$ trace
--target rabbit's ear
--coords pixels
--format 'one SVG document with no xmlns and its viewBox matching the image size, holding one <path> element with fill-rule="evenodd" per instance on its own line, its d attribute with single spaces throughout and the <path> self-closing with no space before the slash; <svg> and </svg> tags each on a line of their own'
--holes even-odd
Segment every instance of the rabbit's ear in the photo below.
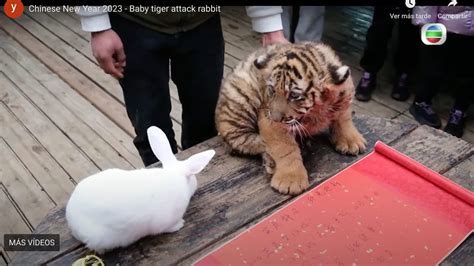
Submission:
<svg viewBox="0 0 474 266">
<path fill-rule="evenodd" d="M 208 151 L 201 152 L 190 157 L 186 160 L 182 162 L 185 164 L 186 175 L 188 176 L 197 174 L 202 171 L 212 158 L 215 154 L 215 150 L 206 150 Z"/>
<path fill-rule="evenodd" d="M 176 158 L 172 151 L 168 140 L 164 132 L 159 128 L 155 126 L 152 126 L 147 129 L 147 133 L 150 145 L 153 152 L 158 159 L 162 162 L 163 166 L 169 163 L 176 162 Z"/>
</svg>

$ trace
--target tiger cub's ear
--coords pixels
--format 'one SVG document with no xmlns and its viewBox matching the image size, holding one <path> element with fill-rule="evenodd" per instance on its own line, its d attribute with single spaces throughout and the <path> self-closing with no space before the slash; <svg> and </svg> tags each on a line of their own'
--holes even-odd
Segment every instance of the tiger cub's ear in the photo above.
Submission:
<svg viewBox="0 0 474 266">
<path fill-rule="evenodd" d="M 329 65 L 328 69 L 329 71 L 334 84 L 337 85 L 339 85 L 345 82 L 350 75 L 350 70 L 348 66 L 346 65 L 341 66 L 339 67 L 335 65 Z"/>
<path fill-rule="evenodd" d="M 257 69 L 262 69 L 266 67 L 268 63 L 275 54 L 276 53 L 267 53 L 269 54 L 264 54 L 259 56 L 254 60 L 254 64 Z"/>
</svg>

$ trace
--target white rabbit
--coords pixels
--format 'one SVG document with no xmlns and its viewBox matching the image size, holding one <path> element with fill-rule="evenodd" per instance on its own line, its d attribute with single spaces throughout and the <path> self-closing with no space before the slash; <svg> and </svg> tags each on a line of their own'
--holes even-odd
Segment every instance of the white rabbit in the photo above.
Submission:
<svg viewBox="0 0 474 266">
<path fill-rule="evenodd" d="M 162 162 L 163 168 L 154 168 L 131 170 L 109 169 L 90 176 L 81 181 L 76 187 L 69 200 L 66 209 L 66 219 L 74 237 L 84 243 L 89 248 L 99 253 L 118 247 L 124 247 L 145 236 L 169 232 L 174 232 L 182 228 L 184 222 L 182 218 L 191 198 L 197 187 L 196 174 L 203 170 L 215 154 L 215 150 L 208 150 L 194 155 L 183 161 L 178 161 L 174 155 L 165 134 L 158 127 L 150 127 L 147 131 L 150 144 L 155 156 Z"/>
</svg>

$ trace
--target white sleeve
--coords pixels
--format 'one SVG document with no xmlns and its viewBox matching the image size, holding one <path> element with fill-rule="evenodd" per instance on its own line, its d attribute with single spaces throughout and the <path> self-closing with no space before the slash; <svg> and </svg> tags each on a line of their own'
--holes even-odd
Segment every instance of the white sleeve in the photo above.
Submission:
<svg viewBox="0 0 474 266">
<path fill-rule="evenodd" d="M 247 14 L 252 20 L 252 26 L 254 31 L 262 33 L 278 31 L 283 29 L 281 15 L 283 11 L 281 6 L 247 6 L 246 9 Z"/>
<path fill-rule="evenodd" d="M 109 16 L 107 12 L 103 11 L 103 7 L 93 7 L 100 10 L 96 11 L 87 11 L 82 5 L 81 7 L 77 7 L 76 12 L 79 15 L 81 19 L 82 30 L 89 32 L 94 32 L 103 31 L 111 28 Z"/>
</svg>

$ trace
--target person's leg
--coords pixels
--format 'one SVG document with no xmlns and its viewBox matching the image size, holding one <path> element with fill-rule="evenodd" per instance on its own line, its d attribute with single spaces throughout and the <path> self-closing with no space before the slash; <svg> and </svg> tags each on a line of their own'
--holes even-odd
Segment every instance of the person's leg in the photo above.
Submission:
<svg viewBox="0 0 474 266">
<path fill-rule="evenodd" d="M 284 35 L 287 40 L 291 42 L 294 42 L 294 34 L 296 27 L 298 16 L 298 15 L 294 13 L 299 9 L 298 7 L 288 6 L 282 6 L 283 12 L 281 16 Z"/>
<path fill-rule="evenodd" d="M 437 46 L 435 45 L 430 46 L 428 45 L 423 45 L 420 50 L 420 82 L 419 86 L 416 91 L 415 102 L 425 102 L 431 104 L 432 99 L 436 94 L 439 88 L 440 84 L 444 78 L 445 74 L 445 54 L 446 46 L 442 45 Z"/>
<path fill-rule="evenodd" d="M 438 116 L 434 111 L 432 107 L 432 100 L 437 92 L 445 74 L 445 70 L 447 51 L 447 47 L 444 45 L 435 46 L 437 45 L 423 45 L 420 49 L 420 78 L 419 85 L 416 91 L 415 100 L 409 110 L 414 117 L 420 124 L 425 124 L 437 128 L 441 128 L 441 122 Z"/>
<path fill-rule="evenodd" d="M 474 99 L 474 79 L 471 68 L 465 68 L 466 62 L 474 62 L 474 54 L 467 51 L 474 46 L 474 37 L 454 34 L 448 34 L 450 50 L 450 56 L 447 64 L 451 66 L 448 72 L 449 85 L 452 91 L 455 101 L 450 113 L 447 124 L 444 130 L 449 133 L 457 137 L 462 137 L 464 130 L 467 113 L 470 105 Z"/>
<path fill-rule="evenodd" d="M 179 97 L 183 107 L 182 122 L 182 138 L 181 138 L 183 150 L 214 136 L 218 133 L 215 128 L 215 109 L 217 102 L 221 81 L 223 76 L 224 54 L 224 43 L 220 21 L 220 17 L 216 15 L 196 28 L 187 32 L 181 34 L 176 38 L 177 46 L 174 54 L 171 59 L 171 75 L 178 88 Z"/>
<path fill-rule="evenodd" d="M 157 161 L 150 147 L 146 132 L 149 126 L 157 126 L 163 130 L 169 139 L 173 152 L 177 152 L 177 148 L 171 121 L 170 116 L 171 107 L 168 84 L 169 82 L 169 58 L 166 47 L 169 45 L 169 36 L 148 29 L 117 15 L 111 14 L 111 21 L 113 30 L 117 32 L 123 42 L 126 56 L 126 65 L 124 73 L 124 78 L 120 80 L 120 85 L 122 86 L 127 112 L 135 130 L 136 136 L 134 139 L 134 143 L 145 165 L 149 165 Z"/>
<path fill-rule="evenodd" d="M 368 101 L 371 97 L 371 92 L 376 88 L 376 74 L 383 66 L 387 53 L 388 40 L 390 40 L 395 20 L 390 18 L 390 13 L 395 11 L 393 7 L 375 6 L 372 23 L 368 30 L 366 37 L 366 46 L 362 57 L 360 63 L 361 66 L 365 71 L 356 89 L 356 98 L 361 101 Z"/>
<path fill-rule="evenodd" d="M 455 90 L 454 95 L 455 102 L 453 106 L 453 109 L 462 111 L 463 113 L 467 112 L 473 100 L 474 82 L 474 78 L 469 81 L 462 82 L 465 84 L 459 84 L 459 88 Z"/>
<path fill-rule="evenodd" d="M 450 112 L 447 123 L 444 129 L 444 131 L 454 136 L 458 137 L 462 137 L 464 132 L 467 116 L 467 112 L 471 103 L 473 99 L 474 82 L 474 78 L 469 78 L 465 79 L 461 79 L 454 81 L 452 81 L 451 86 L 453 86 L 453 94 L 455 102 Z"/>
<path fill-rule="evenodd" d="M 395 100 L 404 101 L 408 99 L 410 95 L 410 87 L 413 80 L 414 71 L 418 65 L 420 43 L 420 28 L 412 24 L 410 19 L 399 19 L 399 25 L 398 45 L 394 60 L 395 68 L 397 72 L 391 95 Z M 405 8 L 401 8 L 401 14 L 406 14 L 410 12 L 410 10 Z"/>
<path fill-rule="evenodd" d="M 395 20 L 390 17 L 390 13 L 395 11 L 393 7 L 377 6 L 374 9 L 372 23 L 367 32 L 366 37 L 366 45 L 363 56 L 360 62 L 361 67 L 367 72 L 375 74 L 382 68 L 387 55 L 388 43 L 391 37 L 392 31 L 395 21 Z"/>
<path fill-rule="evenodd" d="M 472 67 L 465 67 L 474 61 L 474 54 L 471 50 L 474 45 L 474 36 L 470 36 L 448 33 L 446 44 L 444 45 L 448 45 L 449 50 L 447 51 L 448 55 L 447 63 L 450 67 L 448 69 L 448 77 L 454 98 L 455 98 L 455 108 L 464 112 L 468 109 L 470 104 L 474 97 L 474 77 L 472 71 Z"/>
<path fill-rule="evenodd" d="M 315 41 L 317 42 L 321 40 L 323 32 L 324 20 L 325 6 L 301 6 L 299 9 L 299 16 L 298 20 L 294 34 L 294 39 L 295 43 L 307 41 Z"/>
</svg>

